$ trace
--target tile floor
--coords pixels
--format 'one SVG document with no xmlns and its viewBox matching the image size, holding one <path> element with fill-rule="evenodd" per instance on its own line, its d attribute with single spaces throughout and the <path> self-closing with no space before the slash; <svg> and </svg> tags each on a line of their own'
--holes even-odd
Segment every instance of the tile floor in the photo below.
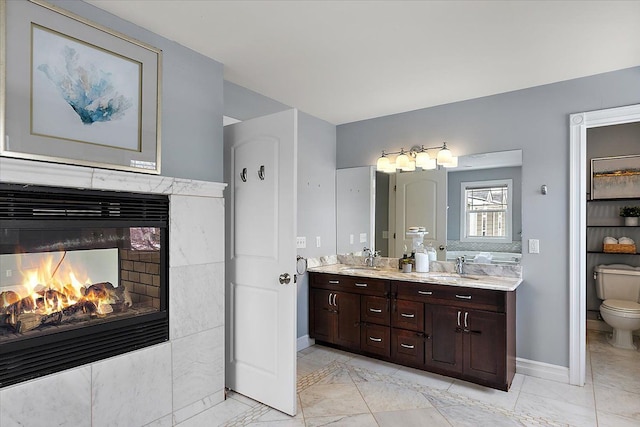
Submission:
<svg viewBox="0 0 640 427">
<path fill-rule="evenodd" d="M 615 427 L 640 426 L 640 351 L 618 350 L 607 344 L 604 332 L 588 331 L 587 378 L 585 387 L 578 387 L 519 374 L 515 376 L 511 390 L 506 393 L 469 383 L 315 345 L 298 353 L 298 413 L 296 417 L 290 417 L 236 393 L 230 392 L 226 401 L 180 425 L 191 427 L 222 425 L 227 426 L 326 426 L 447 426 L 585 426 Z"/>
</svg>

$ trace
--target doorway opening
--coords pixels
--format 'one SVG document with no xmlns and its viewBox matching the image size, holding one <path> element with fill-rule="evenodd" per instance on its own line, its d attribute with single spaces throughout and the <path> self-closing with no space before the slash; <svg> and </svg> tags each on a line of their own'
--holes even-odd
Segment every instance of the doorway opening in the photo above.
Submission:
<svg viewBox="0 0 640 427">
<path fill-rule="evenodd" d="M 622 107 L 575 114 L 570 116 L 570 196 L 569 200 L 570 228 L 569 244 L 570 274 L 570 345 L 569 378 L 570 384 L 583 386 L 585 382 L 586 366 L 586 339 L 587 309 L 586 295 L 587 273 L 587 221 L 586 210 L 588 189 L 587 182 L 587 129 L 636 122 L 640 122 L 640 105 Z"/>
</svg>

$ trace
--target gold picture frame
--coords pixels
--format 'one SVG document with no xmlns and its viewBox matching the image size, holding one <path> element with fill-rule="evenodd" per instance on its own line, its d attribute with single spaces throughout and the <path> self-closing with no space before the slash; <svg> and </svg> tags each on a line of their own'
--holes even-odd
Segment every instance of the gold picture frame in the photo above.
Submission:
<svg viewBox="0 0 640 427">
<path fill-rule="evenodd" d="M 161 50 L 136 40 L 41 0 L 15 1 L 0 0 L 5 33 L 0 46 L 1 61 L 0 80 L 2 91 L 0 102 L 0 156 L 11 157 L 155 174 L 160 174 L 161 158 Z"/>
</svg>

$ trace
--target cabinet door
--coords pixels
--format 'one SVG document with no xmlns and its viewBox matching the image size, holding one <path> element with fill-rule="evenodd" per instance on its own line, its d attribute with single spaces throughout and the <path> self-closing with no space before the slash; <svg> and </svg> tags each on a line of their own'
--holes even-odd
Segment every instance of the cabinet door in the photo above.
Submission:
<svg viewBox="0 0 640 427">
<path fill-rule="evenodd" d="M 326 290 L 316 289 L 311 289 L 311 301 L 310 306 L 311 310 L 310 319 L 310 336 L 320 341 L 324 341 L 329 343 L 333 343 L 334 330 L 336 327 L 336 318 L 335 307 L 332 306 L 334 293 Z"/>
<path fill-rule="evenodd" d="M 337 311 L 337 326 L 336 335 L 334 339 L 335 344 L 355 350 L 360 350 L 360 295 L 341 292 L 335 292 L 335 308 Z"/>
<path fill-rule="evenodd" d="M 506 332 L 505 315 L 501 313 L 468 310 L 463 312 L 464 344 L 464 373 L 473 377 L 493 382 L 505 384 L 506 378 Z"/>
<path fill-rule="evenodd" d="M 425 340 L 425 366 L 447 371 L 461 373 L 463 369 L 462 336 L 463 335 L 460 322 L 463 314 L 461 309 L 448 306 L 441 306 L 425 304 L 425 332 L 430 339 Z"/>
</svg>

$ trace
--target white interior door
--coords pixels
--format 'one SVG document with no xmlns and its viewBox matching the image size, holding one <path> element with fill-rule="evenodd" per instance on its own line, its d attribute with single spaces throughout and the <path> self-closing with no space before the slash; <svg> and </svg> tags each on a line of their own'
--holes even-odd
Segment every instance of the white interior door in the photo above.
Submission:
<svg viewBox="0 0 640 427">
<path fill-rule="evenodd" d="M 431 243 L 438 253 L 438 260 L 446 260 L 447 196 L 447 172 L 444 168 L 439 170 L 419 171 L 408 173 L 397 173 L 395 187 L 396 210 L 395 215 L 395 255 L 401 258 L 405 247 L 411 252 L 413 240 L 405 235 L 409 226 L 424 226 L 428 233 L 424 238 L 425 245 Z"/>
<path fill-rule="evenodd" d="M 296 257 L 295 240 L 296 223 L 297 109 L 283 112 L 246 121 L 225 127 L 224 137 L 226 173 L 225 178 L 229 185 L 226 206 L 227 249 L 226 261 L 226 381 L 229 388 L 291 415 L 296 413 L 296 287 L 294 279 Z M 280 284 L 283 275 L 288 275 L 288 283 Z"/>
</svg>

